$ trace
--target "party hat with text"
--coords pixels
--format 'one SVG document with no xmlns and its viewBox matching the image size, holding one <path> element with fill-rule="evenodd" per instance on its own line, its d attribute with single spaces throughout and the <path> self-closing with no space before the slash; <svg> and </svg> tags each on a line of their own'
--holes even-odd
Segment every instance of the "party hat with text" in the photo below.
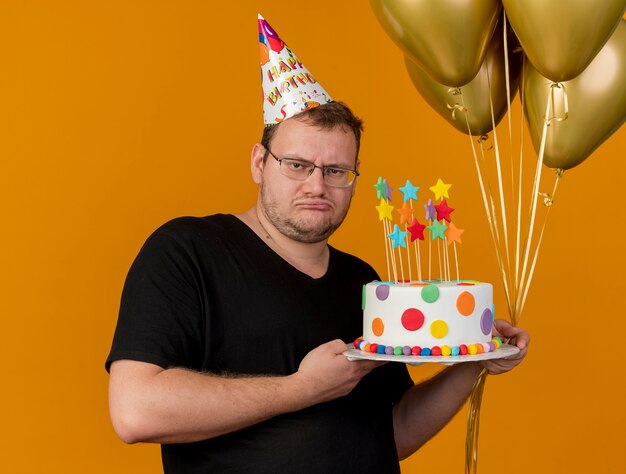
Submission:
<svg viewBox="0 0 626 474">
<path fill-rule="evenodd" d="M 266 126 L 277 124 L 303 111 L 332 101 L 332 99 L 322 86 L 318 83 L 310 72 L 280 38 L 276 32 L 259 13 L 258 20 L 264 112 L 264 122 Z"/>
</svg>

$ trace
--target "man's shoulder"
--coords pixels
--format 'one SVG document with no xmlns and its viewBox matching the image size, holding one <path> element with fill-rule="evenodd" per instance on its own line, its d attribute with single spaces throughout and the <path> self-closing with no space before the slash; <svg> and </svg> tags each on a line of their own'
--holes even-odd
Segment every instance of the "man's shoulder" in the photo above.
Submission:
<svg viewBox="0 0 626 474">
<path fill-rule="evenodd" d="M 237 218 L 230 214 L 216 214 L 212 215 L 199 217 L 195 216 L 184 216 L 174 218 L 166 222 L 156 229 L 151 236 L 157 238 L 161 237 L 172 238 L 191 238 L 204 236 L 232 228 L 232 226 L 236 224 Z"/>
<path fill-rule="evenodd" d="M 177 217 L 170 220 L 161 225 L 148 236 L 143 246 L 143 250 L 148 251 L 171 249 L 169 251 L 181 251 L 188 252 L 205 244 L 226 240 L 228 236 L 237 232 L 239 220 L 232 214 L 216 214 L 202 217 L 190 216 Z"/>
</svg>

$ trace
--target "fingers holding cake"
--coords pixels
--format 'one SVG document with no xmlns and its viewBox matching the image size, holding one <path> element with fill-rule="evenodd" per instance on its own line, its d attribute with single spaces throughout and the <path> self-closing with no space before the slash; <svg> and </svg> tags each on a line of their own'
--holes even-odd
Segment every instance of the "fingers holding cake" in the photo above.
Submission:
<svg viewBox="0 0 626 474">
<path fill-rule="evenodd" d="M 527 354 L 530 338 L 529 334 L 524 330 L 518 327 L 513 326 L 506 320 L 498 319 L 494 321 L 493 330 L 493 334 L 508 341 L 509 344 L 515 346 L 520 350 L 515 354 L 501 359 L 487 360 L 479 362 L 480 366 L 488 370 L 489 373 L 493 375 L 507 372 L 520 364 Z"/>
<path fill-rule="evenodd" d="M 511 325 L 511 323 L 502 319 L 495 319 L 493 329 L 494 334 L 504 339 L 508 339 L 508 344 L 514 345 L 520 349 L 520 353 L 526 353 L 530 340 L 530 336 L 526 331 L 521 328 Z"/>
<path fill-rule="evenodd" d="M 303 392 L 319 402 L 328 401 L 348 394 L 365 375 L 375 368 L 384 364 L 384 362 L 367 360 L 349 361 L 343 354 L 346 349 L 346 343 L 337 339 L 321 345 L 309 352 L 300 363 L 298 371 L 294 376 L 299 378 Z"/>
</svg>

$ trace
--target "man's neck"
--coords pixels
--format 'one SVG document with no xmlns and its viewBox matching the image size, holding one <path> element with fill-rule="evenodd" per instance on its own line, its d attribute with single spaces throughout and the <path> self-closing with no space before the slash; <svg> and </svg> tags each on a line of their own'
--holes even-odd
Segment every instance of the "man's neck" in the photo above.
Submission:
<svg viewBox="0 0 626 474">
<path fill-rule="evenodd" d="M 329 253 L 328 246 L 326 240 L 314 243 L 310 243 L 300 242 L 292 239 L 278 231 L 266 217 L 256 205 L 242 214 L 235 215 L 252 229 L 268 246 L 282 258 L 300 271 L 314 278 L 320 278 L 328 271 Z"/>
</svg>

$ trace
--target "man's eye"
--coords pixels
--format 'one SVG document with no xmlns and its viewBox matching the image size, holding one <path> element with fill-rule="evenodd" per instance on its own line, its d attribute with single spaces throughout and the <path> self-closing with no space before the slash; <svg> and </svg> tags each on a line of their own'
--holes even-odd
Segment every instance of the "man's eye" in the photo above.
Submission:
<svg viewBox="0 0 626 474">
<path fill-rule="evenodd" d="M 328 175 L 337 176 L 344 176 L 348 171 L 343 169 L 337 168 L 327 168 L 327 173 Z"/>
<path fill-rule="evenodd" d="M 302 163 L 295 161 L 288 161 L 287 164 L 290 170 L 300 170 L 304 169 L 304 165 Z"/>
</svg>

